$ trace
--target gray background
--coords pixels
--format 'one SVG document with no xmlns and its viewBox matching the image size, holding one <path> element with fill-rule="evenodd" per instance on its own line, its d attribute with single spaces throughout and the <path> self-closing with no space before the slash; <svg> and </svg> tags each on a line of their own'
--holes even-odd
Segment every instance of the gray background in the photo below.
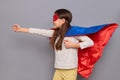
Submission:
<svg viewBox="0 0 120 80">
<path fill-rule="evenodd" d="M 16 23 L 24 27 L 28 27 L 41 28 L 48 29 L 52 27 L 52 17 L 53 13 L 56 9 L 63 8 L 69 9 L 72 13 L 73 15 L 73 20 L 71 24 L 74 25 L 85 26 L 89 26 L 107 23 L 115 22 L 120 23 L 120 0 L 0 0 L 0 80 L 52 80 L 52 78 L 54 71 L 54 53 L 50 45 L 49 44 L 49 39 L 45 37 L 32 34 L 22 33 L 16 33 L 12 31 L 12 25 Z M 119 53 L 120 45 L 120 40 L 119 36 L 120 32 L 120 29 L 118 28 L 110 40 L 108 44 L 105 48 L 103 54 L 103 55 L 100 59 L 96 64 L 92 74 L 88 80 L 119 80 L 120 76 L 120 58 L 119 60 L 120 52 Z M 78 76 L 78 80 L 84 80 L 82 77 Z"/>
</svg>

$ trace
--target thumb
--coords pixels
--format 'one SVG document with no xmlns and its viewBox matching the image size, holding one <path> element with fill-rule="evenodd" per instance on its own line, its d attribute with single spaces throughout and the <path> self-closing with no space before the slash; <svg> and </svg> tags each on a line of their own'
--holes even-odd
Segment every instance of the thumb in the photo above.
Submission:
<svg viewBox="0 0 120 80">
<path fill-rule="evenodd" d="M 64 40 L 64 44 L 65 43 L 69 42 L 69 40 Z"/>
<path fill-rule="evenodd" d="M 70 40 L 64 40 L 64 42 L 68 42 Z"/>
</svg>

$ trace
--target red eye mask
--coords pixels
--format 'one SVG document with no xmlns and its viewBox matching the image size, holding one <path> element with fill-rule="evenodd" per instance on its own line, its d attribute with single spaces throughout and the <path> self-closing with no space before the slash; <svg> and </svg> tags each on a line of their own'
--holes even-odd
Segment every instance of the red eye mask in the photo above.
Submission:
<svg viewBox="0 0 120 80">
<path fill-rule="evenodd" d="M 57 14 L 54 14 L 53 19 L 53 21 L 55 21 L 59 18 Z"/>
</svg>

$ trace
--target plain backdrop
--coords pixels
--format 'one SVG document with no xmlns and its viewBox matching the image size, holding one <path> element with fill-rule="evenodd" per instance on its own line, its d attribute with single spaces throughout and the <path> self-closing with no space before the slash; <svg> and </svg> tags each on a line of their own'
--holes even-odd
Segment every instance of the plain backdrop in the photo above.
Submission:
<svg viewBox="0 0 120 80">
<path fill-rule="evenodd" d="M 96 25 L 107 23 L 112 23 L 114 22 L 119 24 L 120 22 L 120 0 L 0 0 L 0 80 L 52 80 L 53 75 L 54 71 L 54 53 L 49 43 L 49 38 L 37 35 L 25 33 L 17 33 L 13 32 L 12 27 L 12 25 L 17 23 L 18 24 L 24 27 L 28 27 L 49 29 L 53 26 L 52 23 L 52 18 L 53 14 L 56 9 L 64 8 L 69 10 L 72 12 L 73 16 L 73 20 L 71 24 L 71 25 L 84 26 L 86 27 Z M 119 80 L 120 78 L 120 50 L 120 28 L 117 28 L 109 42 L 105 48 L 102 56 L 97 63 L 96 63 L 92 73 L 88 80 Z M 79 75 L 77 80 L 83 80 L 85 79 L 80 76 Z"/>
</svg>

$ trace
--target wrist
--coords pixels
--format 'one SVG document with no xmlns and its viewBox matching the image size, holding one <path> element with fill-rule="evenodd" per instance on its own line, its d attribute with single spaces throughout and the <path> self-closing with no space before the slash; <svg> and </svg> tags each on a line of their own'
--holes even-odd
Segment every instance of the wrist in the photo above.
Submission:
<svg viewBox="0 0 120 80">
<path fill-rule="evenodd" d="M 29 29 L 27 28 L 20 28 L 19 32 L 29 32 Z"/>
<path fill-rule="evenodd" d="M 23 32 L 23 28 L 21 28 L 20 27 L 19 32 Z"/>
<path fill-rule="evenodd" d="M 71 44 L 72 48 L 80 48 L 80 47 L 79 43 L 73 43 Z"/>
</svg>

